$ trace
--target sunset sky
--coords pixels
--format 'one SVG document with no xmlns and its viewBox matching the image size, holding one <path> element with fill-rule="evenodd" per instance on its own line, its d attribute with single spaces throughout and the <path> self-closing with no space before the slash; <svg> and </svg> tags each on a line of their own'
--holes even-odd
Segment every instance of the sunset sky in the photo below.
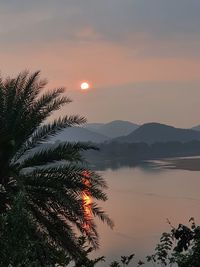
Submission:
<svg viewBox="0 0 200 267">
<path fill-rule="evenodd" d="M 13 75 L 24 69 L 36 70 L 41 69 L 43 78 L 49 79 L 49 88 L 61 86 L 66 87 L 66 93 L 75 101 L 62 111 L 62 113 L 78 113 L 87 117 L 89 122 L 106 122 L 117 119 L 128 120 L 137 123 L 143 123 L 153 121 L 161 122 L 181 127 L 190 127 L 200 123 L 200 0 L 194 0 L 42 0 L 0 0 L 0 57 L 2 74 Z M 93 89 L 84 92 L 80 90 L 81 81 L 88 81 Z"/>
</svg>

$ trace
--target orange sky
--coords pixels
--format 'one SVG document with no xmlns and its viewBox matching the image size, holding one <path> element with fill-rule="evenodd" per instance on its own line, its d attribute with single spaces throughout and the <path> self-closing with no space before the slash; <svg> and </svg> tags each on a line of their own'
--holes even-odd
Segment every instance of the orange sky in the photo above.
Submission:
<svg viewBox="0 0 200 267">
<path fill-rule="evenodd" d="M 200 34 L 200 20 L 196 10 L 200 5 L 197 1 L 191 0 L 189 6 L 186 0 L 174 0 L 180 5 L 176 6 L 170 1 L 159 5 L 156 0 L 151 0 L 151 5 L 144 1 L 116 0 L 91 2 L 87 0 L 75 3 L 71 1 L 56 3 L 52 0 L 48 0 L 49 6 L 45 5 L 46 1 L 29 1 L 19 0 L 18 6 L 4 2 L 0 4 L 2 15 L 0 21 L 1 25 L 0 31 L 1 39 L 0 48 L 1 70 L 2 74 L 15 74 L 24 69 L 37 70 L 42 70 L 42 77 L 46 77 L 49 81 L 49 86 L 66 86 L 68 94 L 75 102 L 61 112 L 79 113 L 86 116 L 90 122 L 105 122 L 116 119 L 122 119 L 140 123 L 151 121 L 156 121 L 184 127 L 189 127 L 200 123 L 200 74 L 200 58 L 199 54 Z M 90 81 L 93 89 L 84 94 L 78 89 L 82 80 Z"/>
</svg>

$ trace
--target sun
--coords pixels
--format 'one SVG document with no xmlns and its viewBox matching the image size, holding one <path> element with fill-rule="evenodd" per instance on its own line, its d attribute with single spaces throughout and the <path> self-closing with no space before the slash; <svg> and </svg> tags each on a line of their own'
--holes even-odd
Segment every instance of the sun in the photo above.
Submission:
<svg viewBox="0 0 200 267">
<path fill-rule="evenodd" d="M 88 90 L 90 87 L 89 83 L 85 82 L 82 82 L 81 85 L 81 89 L 84 90 Z"/>
</svg>

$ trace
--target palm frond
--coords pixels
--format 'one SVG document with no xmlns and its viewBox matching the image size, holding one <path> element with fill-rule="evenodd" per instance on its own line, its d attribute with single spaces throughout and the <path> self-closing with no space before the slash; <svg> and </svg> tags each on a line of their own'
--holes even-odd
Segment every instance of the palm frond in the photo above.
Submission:
<svg viewBox="0 0 200 267">
<path fill-rule="evenodd" d="M 65 128 L 74 126 L 82 124 L 86 122 L 86 118 L 76 115 L 72 116 L 65 116 L 65 117 L 54 120 L 52 123 L 46 124 L 42 126 L 37 128 L 30 138 L 25 142 L 16 154 L 13 160 L 15 161 L 19 159 L 23 154 L 33 148 L 46 141 L 51 137 L 55 136 L 57 134 L 62 130 Z"/>
<path fill-rule="evenodd" d="M 92 211 L 94 215 L 95 216 L 99 217 L 103 222 L 105 222 L 112 228 L 114 227 L 114 223 L 113 222 L 105 212 L 100 208 L 95 204 L 97 203 L 93 203 L 92 206 Z"/>
<path fill-rule="evenodd" d="M 86 122 L 85 118 L 77 115 L 61 117 L 52 121 L 49 117 L 62 106 L 72 101 L 64 95 L 64 88 L 56 89 L 40 94 L 46 84 L 45 80 L 39 80 L 39 71 L 32 74 L 26 71 L 21 73 L 15 78 L 8 78 L 4 80 L 0 77 L 0 192 L 0 239 L 2 237 L 6 240 L 10 225 L 12 225 L 12 237 L 14 232 L 12 216 L 13 211 L 14 216 L 23 215 L 19 218 L 20 226 L 22 217 L 27 226 L 23 230 L 24 236 L 23 249 L 26 250 L 25 245 L 28 239 L 33 244 L 37 244 L 37 238 L 41 242 L 42 250 L 49 255 L 49 260 L 45 259 L 45 264 L 50 262 L 59 263 L 64 262 L 58 259 L 58 250 L 64 256 L 68 255 L 78 262 L 87 262 L 85 251 L 79 244 L 78 233 L 84 235 L 93 248 L 98 248 L 99 244 L 95 216 L 113 228 L 113 223 L 107 215 L 94 201 L 107 201 L 107 196 L 104 190 L 107 186 L 106 182 L 100 175 L 89 168 L 83 157 L 83 152 L 89 149 L 97 149 L 93 144 L 79 142 L 75 143 L 64 142 L 57 145 L 51 145 L 41 149 L 42 145 L 65 128 L 77 126 Z M 92 198 L 91 211 L 91 216 L 86 216 L 84 194 L 88 194 Z M 11 250 L 9 261 L 5 258 L 0 260 L 0 264 L 11 261 L 15 267 L 18 258 L 13 255 Z M 18 196 L 23 196 L 22 201 L 18 201 Z M 2 223 L 1 218 L 5 218 L 5 223 Z M 15 244 L 20 241 L 16 239 Z M 36 253 L 41 250 L 37 248 Z M 1 232 L 5 231 L 3 236 Z"/>
<path fill-rule="evenodd" d="M 63 142 L 56 146 L 49 146 L 49 148 L 43 149 L 40 150 L 32 154 L 28 157 L 23 160 L 20 164 L 20 168 L 24 168 L 43 165 L 55 162 L 64 160 L 72 162 L 81 162 L 84 160 L 83 159 L 80 152 L 83 151 L 91 149 L 97 149 L 94 145 L 87 143 L 81 143 L 79 142 L 75 143 Z"/>
</svg>

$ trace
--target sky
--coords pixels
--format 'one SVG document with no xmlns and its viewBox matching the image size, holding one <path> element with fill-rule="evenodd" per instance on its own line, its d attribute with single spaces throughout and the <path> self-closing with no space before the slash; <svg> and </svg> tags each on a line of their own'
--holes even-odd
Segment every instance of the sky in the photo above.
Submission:
<svg viewBox="0 0 200 267">
<path fill-rule="evenodd" d="M 66 94 L 73 99 L 73 103 L 62 109 L 59 114 L 80 114 L 86 116 L 89 122 L 107 122 L 117 119 L 128 120 L 139 124 L 156 121 L 180 127 L 188 128 L 200 123 L 200 0 L 194 0 L 56 0 L 0 0 L 0 68 L 2 75 L 15 75 L 26 68 L 32 71 L 41 70 L 41 77 L 49 80 L 48 88 L 57 87 L 66 87 Z M 91 85 L 91 90 L 83 93 L 80 89 L 81 81 L 88 81 Z"/>
</svg>

